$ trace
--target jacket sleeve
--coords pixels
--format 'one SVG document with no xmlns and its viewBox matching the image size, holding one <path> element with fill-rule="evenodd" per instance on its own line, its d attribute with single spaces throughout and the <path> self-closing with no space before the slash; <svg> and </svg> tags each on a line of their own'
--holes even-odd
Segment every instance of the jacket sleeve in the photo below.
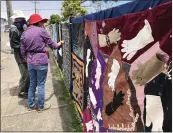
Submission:
<svg viewBox="0 0 173 133">
<path fill-rule="evenodd" d="M 52 49 L 57 49 L 59 47 L 58 43 L 54 42 L 51 38 L 48 32 L 44 29 L 42 29 L 42 35 L 44 42 L 45 40 L 46 45 L 50 46 Z"/>
<path fill-rule="evenodd" d="M 17 28 L 13 27 L 11 27 L 10 30 L 9 36 L 10 40 L 10 44 L 11 48 L 20 48 L 20 41 L 19 36 L 17 32 Z"/>
<path fill-rule="evenodd" d="M 23 59 L 26 61 L 26 52 L 24 40 L 23 35 L 22 35 L 20 40 L 21 42 L 19 43 L 21 43 L 20 47 L 20 51 Z"/>
</svg>

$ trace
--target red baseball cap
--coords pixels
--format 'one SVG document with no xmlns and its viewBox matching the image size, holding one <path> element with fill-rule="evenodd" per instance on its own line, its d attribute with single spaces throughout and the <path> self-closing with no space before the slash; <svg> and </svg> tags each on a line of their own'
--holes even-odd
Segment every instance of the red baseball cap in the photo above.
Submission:
<svg viewBox="0 0 173 133">
<path fill-rule="evenodd" d="M 44 19 L 38 14 L 33 14 L 30 16 L 29 23 L 30 25 L 33 24 L 40 22 L 46 23 L 48 20 L 49 19 Z"/>
</svg>

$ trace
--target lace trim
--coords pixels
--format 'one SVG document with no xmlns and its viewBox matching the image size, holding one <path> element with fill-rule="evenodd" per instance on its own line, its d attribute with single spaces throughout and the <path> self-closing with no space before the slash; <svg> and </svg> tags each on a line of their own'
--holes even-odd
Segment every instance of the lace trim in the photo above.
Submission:
<svg viewBox="0 0 173 133">
<path fill-rule="evenodd" d="M 129 115 L 133 118 L 133 122 L 131 124 L 131 128 L 129 124 L 128 124 L 126 128 L 125 125 L 123 123 L 115 125 L 113 123 L 112 126 L 109 124 L 108 125 L 110 130 L 126 131 L 135 131 L 136 123 L 138 120 L 139 116 L 138 112 L 135 117 L 133 114 L 134 113 L 131 105 L 130 102 L 131 93 L 129 89 L 127 90 L 128 98 L 128 99 L 126 103 L 129 107 L 130 108 L 130 112 Z"/>
</svg>

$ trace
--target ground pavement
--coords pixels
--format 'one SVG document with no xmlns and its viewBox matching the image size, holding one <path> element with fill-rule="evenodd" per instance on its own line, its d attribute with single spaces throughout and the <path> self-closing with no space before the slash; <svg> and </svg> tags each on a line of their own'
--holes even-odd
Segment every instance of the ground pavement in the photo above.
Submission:
<svg viewBox="0 0 173 133">
<path fill-rule="evenodd" d="M 67 102 L 70 100 L 65 97 L 65 101 L 63 95 L 65 92 L 67 96 L 69 91 L 60 91 L 60 87 L 62 90 L 62 86 L 58 86 L 63 83 L 57 75 L 55 71 L 57 68 L 53 60 L 50 61 L 48 74 L 46 84 L 46 101 L 51 102 L 51 108 L 48 110 L 42 112 L 41 114 L 36 111 L 27 111 L 27 100 L 18 98 L 18 93 L 19 91 L 18 86 L 20 75 L 19 70 L 14 58 L 14 54 L 10 54 L 10 47 L 6 46 L 8 35 L 8 33 L 2 33 L 1 36 L 1 131 L 76 131 L 80 131 L 79 126 L 80 121 L 78 121 L 78 117 L 76 111 L 77 110 L 73 111 L 74 107 L 73 103 Z M 68 112 L 72 110 L 72 113 Z"/>
</svg>

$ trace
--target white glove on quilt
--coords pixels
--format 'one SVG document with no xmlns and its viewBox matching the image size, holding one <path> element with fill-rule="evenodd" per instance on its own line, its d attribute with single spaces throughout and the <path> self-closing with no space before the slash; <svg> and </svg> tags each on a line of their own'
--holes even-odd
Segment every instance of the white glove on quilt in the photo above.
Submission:
<svg viewBox="0 0 173 133">
<path fill-rule="evenodd" d="M 117 42 L 121 39 L 120 35 L 121 37 L 121 32 L 120 34 L 119 29 L 115 29 L 115 27 L 113 30 L 108 33 L 108 37 L 111 45 L 113 43 L 117 44 Z M 98 34 L 98 38 L 100 47 L 104 47 L 108 45 L 106 39 L 106 35 L 102 34 Z"/>
<path fill-rule="evenodd" d="M 164 117 L 162 103 L 160 97 L 161 96 L 150 95 L 146 95 L 146 125 L 148 128 L 151 124 L 151 123 L 153 124 L 152 128 L 152 132 L 164 131 L 162 129 L 163 123 L 163 119 Z"/>
<path fill-rule="evenodd" d="M 126 53 L 123 56 L 123 58 L 126 58 L 126 56 L 129 61 L 134 55 L 135 55 L 137 51 L 143 48 L 150 43 L 154 41 L 154 39 L 152 35 L 152 30 L 150 25 L 148 21 L 145 18 L 144 22 L 145 24 L 144 26 L 134 38 L 130 40 L 124 40 L 122 44 L 120 45 L 124 48 L 121 49 L 121 52 Z"/>
</svg>

